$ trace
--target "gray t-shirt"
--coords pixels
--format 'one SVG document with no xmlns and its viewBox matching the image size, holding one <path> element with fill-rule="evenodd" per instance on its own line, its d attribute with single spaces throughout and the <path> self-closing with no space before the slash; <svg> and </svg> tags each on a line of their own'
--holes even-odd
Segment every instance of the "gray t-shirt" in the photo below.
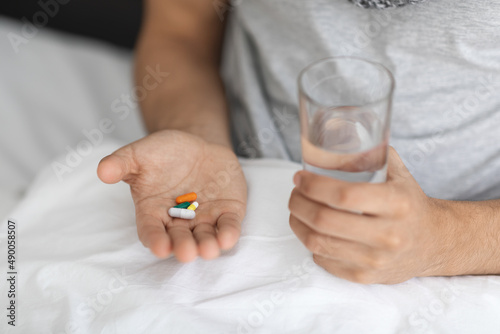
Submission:
<svg viewBox="0 0 500 334">
<path fill-rule="evenodd" d="M 328 56 L 353 55 L 380 62 L 391 70 L 396 79 L 390 144 L 395 147 L 412 174 L 428 195 L 446 199 L 483 199 L 500 198 L 500 2 L 481 0 L 429 0 L 420 4 L 385 10 L 359 8 L 346 0 L 241 0 L 236 2 L 230 18 L 225 44 L 223 71 L 232 117 L 236 154 L 252 157 L 269 157 L 301 161 L 297 92 L 297 77 L 300 71 L 311 62 Z"/>
</svg>

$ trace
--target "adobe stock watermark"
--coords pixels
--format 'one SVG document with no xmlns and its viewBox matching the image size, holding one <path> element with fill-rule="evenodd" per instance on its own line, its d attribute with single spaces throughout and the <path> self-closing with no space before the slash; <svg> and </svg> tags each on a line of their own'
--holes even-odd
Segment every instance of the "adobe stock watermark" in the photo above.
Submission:
<svg viewBox="0 0 500 334">
<path fill-rule="evenodd" d="M 6 272 L 7 300 L 6 306 L 7 314 L 7 324 L 12 327 L 16 326 L 18 308 L 17 304 L 19 292 L 18 289 L 19 276 L 18 253 L 18 246 L 19 248 L 17 229 L 18 225 L 15 219 L 7 219 L 6 250 L 7 268 Z"/>
<path fill-rule="evenodd" d="M 495 86 L 496 81 L 494 76 L 491 72 L 489 75 L 479 78 L 479 82 L 473 91 L 468 95 L 459 103 L 451 107 L 448 111 L 444 113 L 444 120 L 443 124 L 451 125 L 454 127 L 463 123 L 475 115 L 475 113 L 481 104 L 497 94 Z M 439 145 L 444 143 L 443 135 L 445 131 L 441 127 L 437 126 L 433 128 L 431 136 L 422 142 L 417 143 L 415 148 L 411 151 L 405 162 L 407 167 L 419 167 L 423 165 L 427 157 L 435 152 Z"/>
<path fill-rule="evenodd" d="M 273 108 L 273 114 L 270 123 L 266 126 L 261 128 L 254 134 L 250 136 L 240 143 L 236 149 L 236 153 L 239 155 L 248 157 L 250 159 L 254 159 L 259 157 L 259 153 L 258 148 L 262 145 L 266 145 L 271 144 L 280 133 L 286 129 L 286 127 L 297 122 L 299 117 L 298 113 L 293 113 L 287 112 L 286 106 L 281 109 Z"/>
<path fill-rule="evenodd" d="M 125 290 L 128 284 L 123 275 L 123 269 L 121 274 L 115 270 L 111 270 L 111 277 L 106 287 L 100 290 L 94 295 L 87 298 L 77 306 L 75 314 L 72 320 L 67 323 L 62 331 L 57 334 L 69 334 L 88 333 L 89 325 L 94 321 L 98 314 L 107 308 L 113 301 L 115 296 Z"/>
<path fill-rule="evenodd" d="M 116 129 L 117 125 L 111 118 L 103 118 L 98 123 L 96 127 L 91 129 L 82 129 L 82 134 L 85 138 L 78 142 L 74 148 L 68 145 L 65 148 L 66 154 L 63 161 L 56 161 L 52 162 L 51 166 L 59 181 L 62 182 L 65 175 L 70 173 L 82 163 L 84 158 L 92 153 L 94 149 L 100 145 L 104 140 L 105 136 L 110 134 Z M 112 101 L 111 106 L 112 113 L 117 115 L 120 121 L 125 120 L 132 112 L 138 103 L 146 98 L 149 92 L 158 87 L 171 73 L 161 71 L 158 64 L 154 69 L 148 65 L 145 69 L 149 73 L 143 77 L 142 84 L 132 88 L 131 92 L 124 94 Z"/>
<path fill-rule="evenodd" d="M 231 178 L 237 175 L 240 175 L 241 171 L 240 164 L 236 161 L 230 161 L 226 166 L 225 170 L 220 170 L 217 172 L 211 172 L 210 176 L 211 180 L 206 186 L 201 193 L 205 196 L 210 200 L 216 199 L 221 190 L 222 190 L 231 184 Z"/>
<path fill-rule="evenodd" d="M 247 141 L 241 142 L 235 153 L 239 155 L 243 154 L 250 159 L 254 159 L 258 157 L 258 148 L 259 144 L 270 144 L 278 134 L 278 131 L 281 131 L 293 121 L 297 119 L 297 115 L 293 115 L 286 112 L 286 109 L 281 110 L 274 108 L 275 113 L 269 125 L 260 129 L 254 136 L 249 137 Z M 201 193 L 202 193 L 209 199 L 216 199 L 219 193 L 225 188 L 231 184 L 231 178 L 241 173 L 240 165 L 237 161 L 227 163 L 225 170 L 211 173 L 211 179 Z"/>
<path fill-rule="evenodd" d="M 420 308 L 412 313 L 408 318 L 408 322 L 411 327 L 410 331 L 407 333 L 424 333 L 434 321 L 445 312 L 446 308 L 452 304 L 462 292 L 462 286 L 451 285 L 447 287 L 445 287 L 440 291 L 439 298 L 432 298 L 426 306 Z"/>
<path fill-rule="evenodd" d="M 20 52 L 20 46 L 27 44 L 34 38 L 36 37 L 40 29 L 42 29 L 48 24 L 50 19 L 55 17 L 59 12 L 61 6 L 67 4 L 72 0 L 39 0 L 37 3 L 40 8 L 41 9 L 34 13 L 32 19 L 33 23 L 24 16 L 21 20 L 23 23 L 20 33 L 9 32 L 7 36 L 13 49 L 16 54 Z"/>
<path fill-rule="evenodd" d="M 287 295 L 297 290 L 309 277 L 310 273 L 318 268 L 310 256 L 304 259 L 300 265 L 294 264 L 290 269 L 286 270 L 283 274 L 281 283 L 279 287 L 271 291 L 268 298 L 253 302 L 254 309 L 245 317 L 238 317 L 238 323 L 236 333 L 241 334 L 247 334 L 251 333 L 256 329 L 264 325 L 267 318 L 272 316 L 277 306 L 281 305 L 285 302 Z"/>
</svg>

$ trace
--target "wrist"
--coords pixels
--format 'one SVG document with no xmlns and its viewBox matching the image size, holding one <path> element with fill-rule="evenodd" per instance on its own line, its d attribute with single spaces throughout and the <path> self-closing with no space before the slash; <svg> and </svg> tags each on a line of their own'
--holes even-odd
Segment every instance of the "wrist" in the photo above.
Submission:
<svg viewBox="0 0 500 334">
<path fill-rule="evenodd" d="M 455 226 L 452 222 L 454 220 L 449 201 L 428 197 L 428 203 L 429 213 L 420 228 L 425 230 L 424 232 L 427 236 L 427 242 L 421 245 L 422 258 L 423 268 L 418 276 L 424 277 L 429 276 L 448 276 L 450 272 L 454 270 L 451 261 L 453 257 L 449 255 L 453 252 L 453 245 L 455 237 L 454 234 L 458 233 Z"/>
<path fill-rule="evenodd" d="M 198 104 L 194 105 L 190 105 L 182 104 L 178 106 L 172 104 L 168 106 L 168 112 L 165 108 L 166 102 L 160 101 L 154 106 L 150 106 L 143 105 L 142 110 L 147 129 L 151 133 L 164 130 L 177 130 L 197 136 L 212 144 L 217 144 L 232 149 L 232 145 L 230 133 L 229 119 L 225 105 L 213 105 L 202 107 Z"/>
<path fill-rule="evenodd" d="M 177 125 L 173 124 L 171 125 L 163 127 L 157 130 L 174 130 L 183 132 L 199 137 L 208 143 L 223 146 L 231 150 L 232 150 L 232 144 L 229 133 L 229 130 L 221 129 L 214 131 L 214 128 L 209 125 L 199 124 L 181 124 Z"/>
<path fill-rule="evenodd" d="M 485 202 L 472 202 L 431 199 L 435 209 L 433 215 L 433 223 L 437 232 L 433 241 L 432 262 L 431 271 L 422 276 L 441 276 L 474 275 L 499 273 L 499 243 L 493 232 L 498 229 L 496 213 L 493 206 Z"/>
</svg>

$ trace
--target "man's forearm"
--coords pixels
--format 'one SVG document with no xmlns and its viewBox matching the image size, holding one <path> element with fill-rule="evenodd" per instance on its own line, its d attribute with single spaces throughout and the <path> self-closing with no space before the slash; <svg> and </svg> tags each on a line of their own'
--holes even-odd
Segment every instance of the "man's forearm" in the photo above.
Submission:
<svg viewBox="0 0 500 334">
<path fill-rule="evenodd" d="M 440 226 L 441 240 L 436 245 L 436 254 L 442 254 L 441 258 L 429 274 L 433 276 L 441 276 L 495 274 L 500 274 L 500 200 L 471 202 L 436 200 L 436 205 L 440 207 L 437 219 Z"/>
<path fill-rule="evenodd" d="M 166 43 L 155 46 L 154 54 L 146 56 L 139 52 L 136 64 L 136 79 L 139 83 L 142 77 L 147 75 L 146 66 L 154 67 L 158 63 L 161 70 L 169 73 L 168 77 L 156 88 L 148 93 L 147 97 L 142 101 L 140 106 L 147 127 L 150 132 L 166 129 L 174 129 L 183 130 L 198 135 L 211 142 L 226 145 L 230 145 L 228 112 L 222 83 L 217 68 L 209 63 L 199 61 L 190 55 L 188 50 L 182 50 L 182 46 L 173 46 Z"/>
<path fill-rule="evenodd" d="M 213 8 L 211 1 L 196 1 L 198 7 L 185 9 L 174 1 L 167 3 L 152 0 L 148 2 L 146 23 L 141 34 L 137 48 L 135 67 L 136 82 L 140 85 L 144 76 L 148 75 L 148 68 L 158 68 L 163 72 L 168 72 L 169 76 L 156 87 L 148 92 L 147 96 L 139 103 L 147 127 L 150 132 L 166 129 L 182 130 L 197 135 L 210 142 L 230 146 L 229 119 L 223 86 L 219 73 L 219 62 L 223 25 Z M 165 11 L 165 18 L 159 16 L 160 9 Z M 178 0 L 177 3 L 187 3 Z"/>
</svg>

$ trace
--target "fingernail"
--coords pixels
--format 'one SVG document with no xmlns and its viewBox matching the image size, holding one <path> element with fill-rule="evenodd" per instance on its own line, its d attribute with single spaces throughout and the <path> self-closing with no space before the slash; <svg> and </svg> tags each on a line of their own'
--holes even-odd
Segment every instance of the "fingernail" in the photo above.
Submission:
<svg viewBox="0 0 500 334">
<path fill-rule="evenodd" d="M 293 181 L 296 187 L 297 185 L 297 188 L 300 184 L 301 178 L 300 172 L 297 172 L 294 176 Z"/>
</svg>

